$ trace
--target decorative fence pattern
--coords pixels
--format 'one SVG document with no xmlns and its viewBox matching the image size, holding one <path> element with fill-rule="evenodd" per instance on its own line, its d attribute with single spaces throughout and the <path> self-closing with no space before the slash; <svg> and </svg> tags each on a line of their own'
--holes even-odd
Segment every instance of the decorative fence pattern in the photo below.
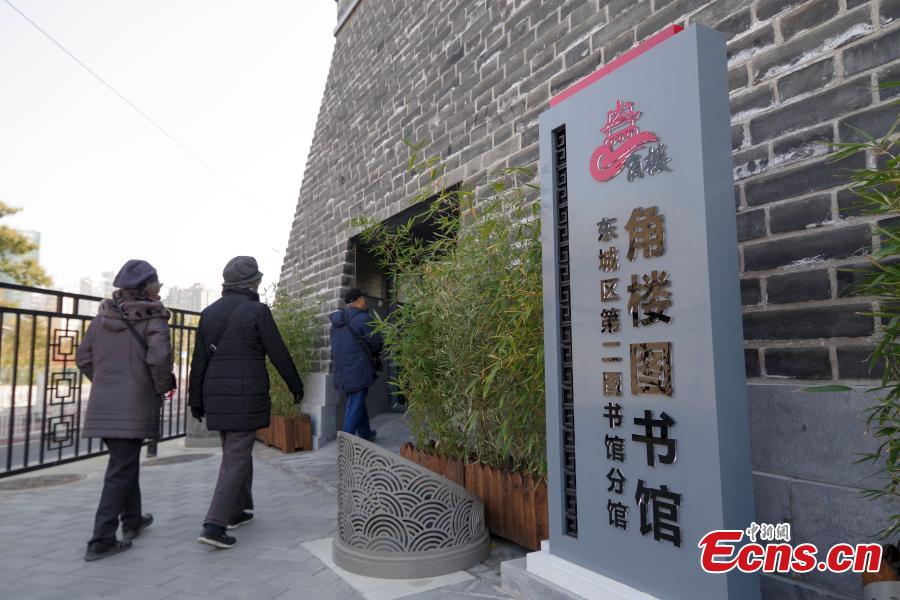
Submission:
<svg viewBox="0 0 900 600">
<path fill-rule="evenodd" d="M 573 357 L 571 322 L 571 296 L 569 250 L 566 132 L 564 125 L 553 131 L 554 201 L 556 216 L 556 242 L 558 246 L 558 286 L 559 302 L 560 380 L 561 413 L 562 465 L 564 500 L 564 533 L 577 539 L 578 531 L 576 457 L 574 416 Z"/>
<path fill-rule="evenodd" d="M 0 477 L 106 453 L 101 441 L 81 437 L 80 430 L 90 391 L 90 383 L 75 366 L 75 352 L 91 320 L 98 310 L 101 298 L 4 283 L 0 283 Z M 161 410 L 161 440 L 184 436 L 186 427 L 187 387 L 190 360 L 199 318 L 198 313 L 170 308 L 172 315 L 170 323 L 178 390 L 171 400 L 164 401 Z"/>
</svg>

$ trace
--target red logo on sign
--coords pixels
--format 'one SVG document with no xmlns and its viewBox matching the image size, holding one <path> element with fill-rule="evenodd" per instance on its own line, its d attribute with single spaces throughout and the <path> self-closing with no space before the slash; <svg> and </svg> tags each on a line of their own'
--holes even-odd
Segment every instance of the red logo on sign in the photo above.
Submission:
<svg viewBox="0 0 900 600">
<path fill-rule="evenodd" d="M 637 119 L 641 116 L 641 112 L 633 109 L 633 102 L 624 102 L 618 99 L 615 109 L 607 113 L 607 123 L 600 129 L 605 135 L 604 141 L 593 153 L 591 157 L 590 171 L 593 178 L 600 182 L 605 182 L 610 180 L 623 170 L 629 157 L 635 152 L 648 144 L 659 141 L 657 137 L 652 131 L 640 131 L 636 124 Z"/>
</svg>

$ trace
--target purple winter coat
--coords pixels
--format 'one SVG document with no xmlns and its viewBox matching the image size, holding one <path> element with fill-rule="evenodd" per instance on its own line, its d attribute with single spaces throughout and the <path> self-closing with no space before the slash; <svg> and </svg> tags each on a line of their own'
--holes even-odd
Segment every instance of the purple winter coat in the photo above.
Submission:
<svg viewBox="0 0 900 600">
<path fill-rule="evenodd" d="M 159 437 L 159 419 L 161 395 L 169 391 L 172 381 L 173 357 L 168 323 L 169 313 L 161 302 L 125 298 L 120 300 L 125 316 L 149 345 L 146 353 L 122 320 L 112 300 L 104 300 L 77 349 L 76 358 L 77 366 L 91 382 L 91 392 L 82 432 L 85 437 L 124 439 L 155 439 Z"/>
</svg>

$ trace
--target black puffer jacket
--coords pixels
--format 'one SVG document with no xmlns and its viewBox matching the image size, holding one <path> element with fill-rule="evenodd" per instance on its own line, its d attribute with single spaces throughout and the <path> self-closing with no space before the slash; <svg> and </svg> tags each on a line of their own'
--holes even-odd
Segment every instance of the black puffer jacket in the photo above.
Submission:
<svg viewBox="0 0 900 600">
<path fill-rule="evenodd" d="M 277 328 L 269 307 L 259 301 L 259 295 L 249 289 L 225 290 L 222 297 L 202 312 L 192 362 L 190 377 L 190 407 L 203 407 L 206 414 L 208 429 L 214 431 L 250 431 L 269 426 L 271 405 L 269 394 L 269 382 L 265 358 L 268 356 L 294 395 L 302 393 L 303 386 L 295 366 Z M 217 348 L 213 354 L 210 350 L 210 343 L 215 343 Z"/>
</svg>

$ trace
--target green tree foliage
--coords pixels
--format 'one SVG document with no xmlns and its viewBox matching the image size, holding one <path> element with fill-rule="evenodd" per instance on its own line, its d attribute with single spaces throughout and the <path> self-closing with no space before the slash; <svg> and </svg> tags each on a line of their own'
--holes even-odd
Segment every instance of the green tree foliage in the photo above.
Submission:
<svg viewBox="0 0 900 600">
<path fill-rule="evenodd" d="M 426 214 L 397 227 L 389 227 L 362 216 L 353 222 L 364 228 L 360 236 L 395 282 L 404 303 L 387 318 L 376 318 L 376 329 L 384 335 L 389 354 L 399 370 L 395 383 L 407 400 L 415 444 L 463 460 L 474 458 L 493 467 L 523 471 L 535 477 L 546 477 L 541 254 L 539 209 L 531 173 L 521 169 L 505 169 L 477 193 L 467 190 L 447 190 L 443 183 L 443 168 L 437 159 L 420 160 L 414 146 L 409 166 L 426 183 L 413 202 L 428 202 Z M 436 237 L 424 240 L 414 235 L 414 227 L 426 219 L 436 225 Z"/>
<path fill-rule="evenodd" d="M 875 228 L 880 239 L 880 247 L 871 258 L 872 267 L 865 272 L 865 280 L 859 292 L 879 299 L 879 309 L 874 315 L 882 320 L 883 335 L 870 358 L 870 369 L 880 363 L 884 363 L 884 372 L 879 386 L 871 390 L 880 394 L 880 399 L 868 412 L 869 431 L 879 443 L 875 451 L 864 456 L 860 461 L 878 464 L 885 483 L 879 488 L 866 490 L 865 495 L 872 499 L 889 499 L 894 506 L 900 498 L 900 263 L 896 260 L 900 253 L 900 226 L 892 224 Z M 860 131 L 866 140 L 859 143 L 841 144 L 834 158 L 839 159 L 858 153 L 868 153 L 874 160 L 874 167 L 853 171 L 851 189 L 855 192 L 865 213 L 870 215 L 895 214 L 900 210 L 900 157 L 897 152 L 899 117 L 887 133 L 880 140 Z M 900 514 L 894 513 L 890 523 L 881 533 L 886 537 L 893 537 L 900 533 Z M 899 83 L 887 84 L 896 87 Z"/>
<path fill-rule="evenodd" d="M 32 259 L 22 259 L 21 257 L 35 250 L 36 246 L 19 232 L 5 225 L 0 225 L 0 272 L 9 276 L 17 283 L 22 285 L 41 286 L 47 287 L 51 285 L 51 279 L 40 265 Z M 11 207 L 0 200 L 0 218 L 17 213 L 22 209 Z"/>
<path fill-rule="evenodd" d="M 281 288 L 273 286 L 274 301 L 271 307 L 274 319 L 302 379 L 310 373 L 315 350 L 315 346 L 320 330 L 318 311 L 311 300 L 305 295 L 299 298 L 292 298 Z M 277 416 L 291 416 L 297 414 L 298 408 L 294 403 L 294 397 L 268 358 L 267 365 L 271 387 L 272 413 Z"/>
<path fill-rule="evenodd" d="M 22 315 L 17 318 L 14 314 L 5 314 L 1 320 L 3 351 L 0 355 L 0 385 L 11 385 L 15 377 L 16 385 L 24 388 L 17 393 L 27 393 L 27 386 L 44 377 L 48 354 L 48 340 L 53 334 L 49 331 L 51 318 L 42 316 Z M 59 319 L 53 319 L 53 326 L 57 328 L 65 327 Z M 78 325 L 74 322 L 69 326 L 73 329 L 78 329 Z"/>
</svg>

